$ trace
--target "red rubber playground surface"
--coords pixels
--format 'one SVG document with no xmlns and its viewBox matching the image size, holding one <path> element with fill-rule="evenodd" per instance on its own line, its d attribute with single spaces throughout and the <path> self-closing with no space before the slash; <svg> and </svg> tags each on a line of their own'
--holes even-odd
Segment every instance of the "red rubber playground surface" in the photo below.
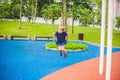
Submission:
<svg viewBox="0 0 120 80">
<path fill-rule="evenodd" d="M 65 68 L 55 72 L 42 78 L 41 80 L 105 80 L 105 73 L 106 75 L 105 70 L 106 70 L 105 68 L 106 64 L 105 66 L 106 62 L 106 55 L 105 58 L 104 69 L 104 73 L 103 75 L 99 75 L 99 58 L 95 58 L 87 61 L 81 62 Z M 120 52 L 115 52 L 117 53 L 111 54 L 113 55 L 112 58 L 112 65 L 111 80 L 120 80 Z"/>
</svg>

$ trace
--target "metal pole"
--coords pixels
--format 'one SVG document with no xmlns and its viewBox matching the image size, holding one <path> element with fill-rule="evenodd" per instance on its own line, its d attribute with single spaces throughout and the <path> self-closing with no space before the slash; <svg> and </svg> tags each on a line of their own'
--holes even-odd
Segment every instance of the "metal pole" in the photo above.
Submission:
<svg viewBox="0 0 120 80">
<path fill-rule="evenodd" d="M 110 80 L 111 78 L 111 68 L 112 64 L 111 66 L 112 62 L 112 39 L 113 25 L 114 27 L 113 22 L 114 22 L 113 19 L 114 21 L 113 16 L 114 18 L 113 12 L 114 14 L 113 10 L 113 6 L 114 0 L 109 0 L 108 11 L 108 36 L 107 40 L 108 38 L 107 43 L 107 55 L 106 68 L 106 80 Z"/>
<path fill-rule="evenodd" d="M 105 40 L 104 42 L 105 38 L 105 31 L 106 17 L 106 0 L 102 0 L 102 19 L 101 26 L 102 24 L 101 29 L 101 40 L 100 53 L 100 59 L 99 70 L 99 74 L 102 75 L 103 73 L 104 59 L 104 44 Z"/>
</svg>

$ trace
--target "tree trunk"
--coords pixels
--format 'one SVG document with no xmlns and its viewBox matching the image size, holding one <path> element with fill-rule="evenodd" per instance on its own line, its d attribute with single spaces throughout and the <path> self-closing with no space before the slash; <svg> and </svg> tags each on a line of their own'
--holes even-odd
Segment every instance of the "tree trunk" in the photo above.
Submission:
<svg viewBox="0 0 120 80">
<path fill-rule="evenodd" d="M 74 32 L 74 17 L 72 20 L 72 35 Z"/>
<path fill-rule="evenodd" d="M 21 29 L 21 24 L 22 12 L 22 0 L 19 1 L 21 1 L 20 6 L 20 18 L 19 25 L 19 29 Z"/>
<path fill-rule="evenodd" d="M 37 15 L 37 0 L 36 0 L 36 4 L 35 13 L 35 21 L 36 23 Z"/>
<path fill-rule="evenodd" d="M 32 1 L 32 6 L 31 4 L 32 8 L 32 24 L 33 22 L 33 16 L 34 18 L 33 13 L 33 0 Z"/>
<path fill-rule="evenodd" d="M 56 20 L 52 20 L 52 28 L 54 34 L 54 21 Z"/>
<path fill-rule="evenodd" d="M 94 29 L 95 22 L 93 18 L 93 27 Z"/>
<path fill-rule="evenodd" d="M 65 26 L 67 32 L 67 22 L 66 9 L 66 0 L 62 0 L 62 6 L 63 4 L 62 13 L 62 18 L 63 20 L 62 25 Z"/>
</svg>

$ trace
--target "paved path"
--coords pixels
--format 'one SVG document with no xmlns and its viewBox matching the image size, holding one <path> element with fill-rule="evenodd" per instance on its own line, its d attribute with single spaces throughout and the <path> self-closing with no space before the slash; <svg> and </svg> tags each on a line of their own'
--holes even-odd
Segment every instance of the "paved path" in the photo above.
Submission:
<svg viewBox="0 0 120 80">
<path fill-rule="evenodd" d="M 65 68 L 51 74 L 41 79 L 42 80 L 105 80 L 105 65 L 104 66 L 104 73 L 103 75 L 99 75 L 99 58 L 95 58 L 87 61 L 81 62 Z M 113 54 L 112 61 L 112 67 L 111 80 L 120 80 L 120 52 L 117 52 Z M 106 61 L 106 56 L 105 59 Z M 106 63 L 105 61 L 104 65 L 105 63 Z"/>
</svg>

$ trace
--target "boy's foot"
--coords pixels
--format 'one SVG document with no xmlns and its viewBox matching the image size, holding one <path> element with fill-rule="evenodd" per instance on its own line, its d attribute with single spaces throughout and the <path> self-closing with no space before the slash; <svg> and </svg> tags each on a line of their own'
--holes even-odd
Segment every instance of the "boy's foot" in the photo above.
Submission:
<svg viewBox="0 0 120 80">
<path fill-rule="evenodd" d="M 64 57 L 66 58 L 66 53 L 64 53 Z"/>
<path fill-rule="evenodd" d="M 62 53 L 60 53 L 60 56 L 62 56 Z"/>
</svg>

